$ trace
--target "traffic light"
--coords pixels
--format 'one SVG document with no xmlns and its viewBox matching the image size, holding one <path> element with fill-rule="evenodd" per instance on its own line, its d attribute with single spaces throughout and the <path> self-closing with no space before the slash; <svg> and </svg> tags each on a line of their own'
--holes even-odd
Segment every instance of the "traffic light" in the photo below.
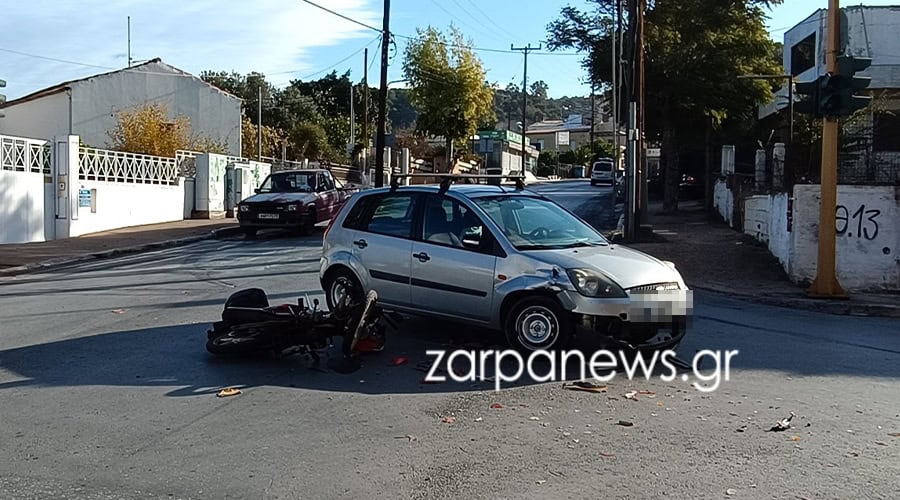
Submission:
<svg viewBox="0 0 900 500">
<path fill-rule="evenodd" d="M 801 98 L 794 103 L 794 110 L 799 113 L 810 115 L 817 118 L 822 116 L 821 111 L 820 92 L 822 77 L 812 81 L 791 83 L 795 86 L 795 93 L 801 96 L 807 96 Z"/>
<path fill-rule="evenodd" d="M 872 61 L 871 58 L 864 58 L 848 56 L 841 56 L 837 58 L 838 70 L 843 79 L 842 86 L 840 91 L 841 97 L 841 105 L 840 116 L 848 116 L 860 109 L 867 107 L 870 104 L 872 97 L 867 95 L 855 95 L 859 91 L 868 88 L 871 82 L 870 77 L 856 75 L 857 72 L 862 71 L 869 67 Z"/>
</svg>

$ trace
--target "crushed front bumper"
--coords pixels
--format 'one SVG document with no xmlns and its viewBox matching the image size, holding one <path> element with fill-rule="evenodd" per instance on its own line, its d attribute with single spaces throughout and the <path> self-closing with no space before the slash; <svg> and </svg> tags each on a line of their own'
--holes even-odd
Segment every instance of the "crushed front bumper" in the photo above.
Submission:
<svg viewBox="0 0 900 500">
<path fill-rule="evenodd" d="M 678 345 L 684 336 L 693 313 L 693 295 L 690 289 L 658 291 L 631 294 L 625 298 L 610 299 L 585 297 L 576 291 L 563 290 L 559 292 L 558 297 L 565 308 L 573 313 L 578 329 L 606 337 L 624 346 L 639 349 L 667 349 Z"/>
</svg>

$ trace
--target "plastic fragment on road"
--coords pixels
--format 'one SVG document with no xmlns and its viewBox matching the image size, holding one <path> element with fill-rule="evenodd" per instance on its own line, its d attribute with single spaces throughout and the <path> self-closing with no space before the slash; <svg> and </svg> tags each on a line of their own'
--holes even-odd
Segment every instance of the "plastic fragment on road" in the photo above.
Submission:
<svg viewBox="0 0 900 500">
<path fill-rule="evenodd" d="M 766 432 L 779 432 L 787 430 L 791 427 L 791 421 L 795 414 L 794 412 L 791 412 L 789 416 L 779 421 L 771 428 Z"/>
<path fill-rule="evenodd" d="M 393 359 L 390 364 L 393 366 L 398 366 L 406 364 L 408 362 L 408 358 L 405 356 L 398 356 L 394 358 Z"/>
<path fill-rule="evenodd" d="M 217 397 L 228 397 L 238 395 L 242 393 L 238 388 L 229 387 L 221 390 L 217 393 Z"/>
<path fill-rule="evenodd" d="M 499 409 L 503 408 L 503 405 L 499 403 L 494 403 L 490 405 L 490 408 L 495 409 Z"/>
<path fill-rule="evenodd" d="M 607 386 L 603 385 L 595 384 L 589 382 L 581 381 L 577 381 L 570 384 L 563 384 L 563 389 L 582 391 L 596 393 L 603 393 L 607 392 Z"/>
<path fill-rule="evenodd" d="M 639 393 L 636 391 L 631 391 L 627 393 L 626 392 L 625 397 L 626 399 L 637 400 L 638 400 L 637 394 Z"/>
</svg>

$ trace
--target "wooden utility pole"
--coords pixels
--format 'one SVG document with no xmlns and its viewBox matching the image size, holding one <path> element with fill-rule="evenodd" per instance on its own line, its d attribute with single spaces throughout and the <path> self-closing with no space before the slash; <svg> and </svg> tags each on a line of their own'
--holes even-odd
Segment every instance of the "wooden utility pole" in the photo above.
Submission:
<svg viewBox="0 0 900 500">
<path fill-rule="evenodd" d="M 386 104 L 388 92 L 387 74 L 388 66 L 388 58 L 390 38 L 389 24 L 390 4 L 390 0 L 384 0 L 384 10 L 383 17 L 381 65 L 379 111 L 376 142 L 376 162 L 375 187 L 383 187 L 385 166 L 384 164 L 386 117 Z"/>
<path fill-rule="evenodd" d="M 511 43 L 511 50 L 518 51 L 522 51 L 524 55 L 523 84 L 522 91 L 523 95 L 522 106 L 522 128 L 521 132 L 522 136 L 521 140 L 522 156 L 520 175 L 525 175 L 526 167 L 526 158 L 527 154 L 526 147 L 526 134 L 525 134 L 527 126 L 526 116 L 527 108 L 527 66 L 528 52 L 536 50 L 540 50 L 541 46 L 533 48 L 529 42 L 528 46 L 516 48 Z"/>
<path fill-rule="evenodd" d="M 648 204 L 646 161 L 644 135 L 645 137 L 645 65 L 644 42 L 644 20 L 647 0 L 638 0 L 637 39 L 637 48 L 636 52 L 638 59 L 637 69 L 638 77 L 637 88 L 638 92 L 637 97 L 637 148 L 636 152 L 637 158 L 637 171 L 636 202 L 638 209 L 636 216 L 636 228 L 639 228 L 641 223 L 646 223 Z"/>
<path fill-rule="evenodd" d="M 826 116 L 823 120 L 822 139 L 821 189 L 821 201 L 819 219 L 817 273 L 816 277 L 808 291 L 809 296 L 821 298 L 847 298 L 847 294 L 838 282 L 836 270 L 836 208 L 837 186 L 838 118 Z M 840 35 L 839 0 L 830 0 L 828 11 L 826 62 L 826 72 L 837 76 L 839 68 L 837 62 Z"/>
</svg>

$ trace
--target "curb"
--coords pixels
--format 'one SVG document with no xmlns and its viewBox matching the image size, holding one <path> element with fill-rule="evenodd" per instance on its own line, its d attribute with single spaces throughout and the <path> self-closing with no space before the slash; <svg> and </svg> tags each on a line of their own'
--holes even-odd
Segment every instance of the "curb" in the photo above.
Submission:
<svg viewBox="0 0 900 500">
<path fill-rule="evenodd" d="M 116 248 L 99 252 L 69 257 L 53 259 L 28 264 L 21 266 L 0 269 L 0 276 L 18 275 L 50 270 L 84 262 L 140 253 L 153 250 L 182 246 L 200 241 L 221 238 L 241 234 L 240 227 L 213 229 L 206 235 L 198 235 L 182 238 L 149 243 L 135 246 Z"/>
<path fill-rule="evenodd" d="M 816 299 L 794 298 L 790 297 L 780 298 L 760 296 L 748 294 L 737 293 L 732 290 L 709 286 L 695 285 L 689 285 L 691 289 L 715 293 L 737 299 L 767 305 L 836 315 L 896 318 L 900 318 L 900 307 L 886 304 L 860 303 L 854 303 L 850 301 L 833 301 Z"/>
</svg>

